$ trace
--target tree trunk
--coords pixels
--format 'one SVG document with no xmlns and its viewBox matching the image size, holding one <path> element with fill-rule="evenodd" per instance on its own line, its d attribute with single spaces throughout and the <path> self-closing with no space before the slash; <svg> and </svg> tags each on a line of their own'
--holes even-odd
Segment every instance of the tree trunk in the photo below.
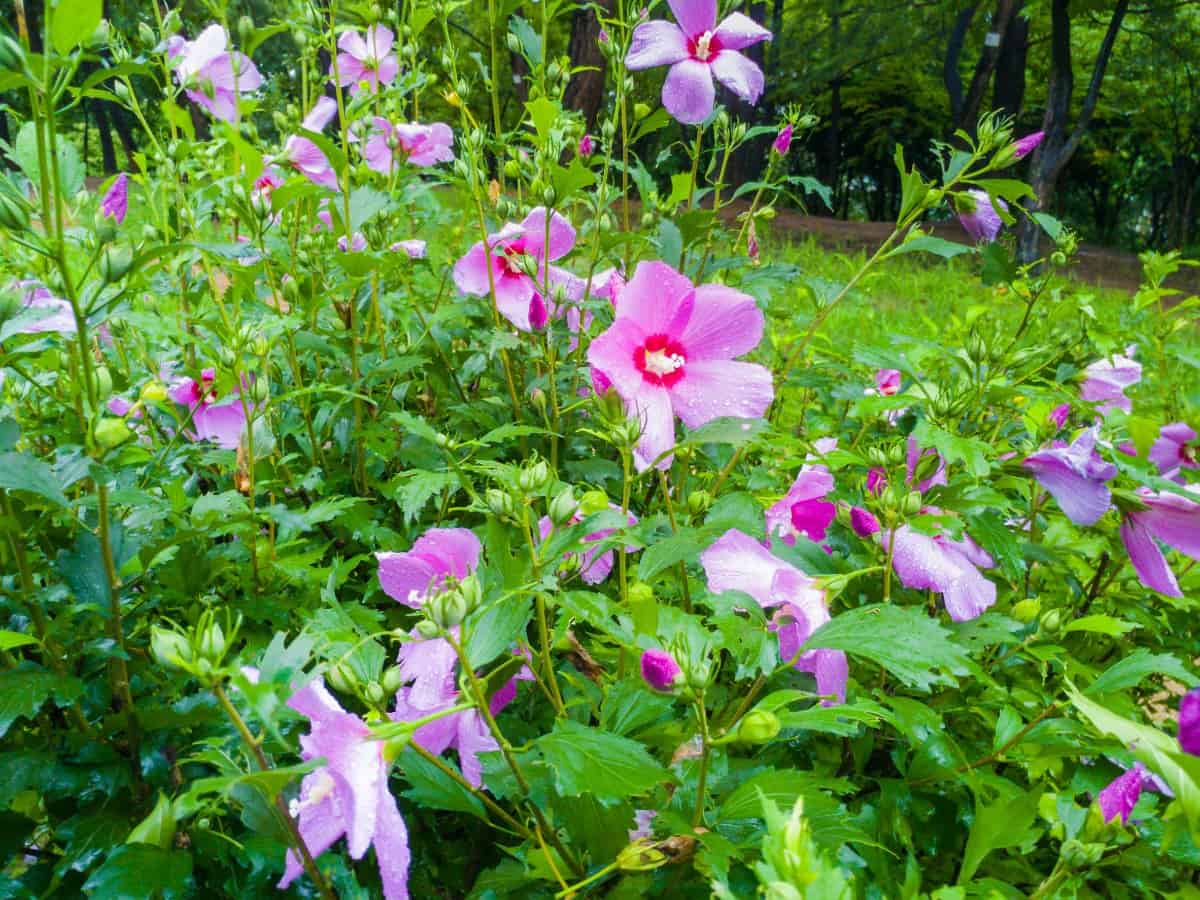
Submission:
<svg viewBox="0 0 1200 900">
<path fill-rule="evenodd" d="M 586 130 L 590 131 L 594 129 L 604 98 L 606 71 L 606 60 L 600 49 L 599 38 L 601 23 L 596 10 L 597 4 L 607 17 L 613 14 L 614 0 L 594 0 L 594 2 L 577 8 L 573 16 L 569 48 L 569 54 L 572 68 L 577 70 L 570 80 L 564 94 L 564 103 L 567 108 L 581 112 L 584 118 Z"/>
<path fill-rule="evenodd" d="M 997 0 L 996 8 L 968 90 L 962 104 L 959 116 L 955 123 L 955 127 L 964 129 L 973 135 L 982 110 L 983 99 L 1002 50 L 1002 45 L 1017 4 L 1015 0 Z"/>
<path fill-rule="evenodd" d="M 947 92 L 950 106 L 951 122 L 959 122 L 964 101 L 963 85 L 959 67 L 962 52 L 969 29 L 979 5 L 977 1 L 961 10 L 957 17 L 948 42 L 943 69 L 943 79 Z"/>
<path fill-rule="evenodd" d="M 729 181 L 733 184 L 740 184 L 758 178 L 763 172 L 771 140 L 768 134 L 745 142 L 731 157 Z M 722 87 L 731 116 L 736 121 L 744 122 L 751 126 L 762 122 L 764 105 L 761 98 L 756 106 L 743 102 Z M 765 64 L 766 43 L 760 43 L 740 51 L 761 67 Z M 766 13 L 766 2 L 752 2 L 745 11 L 755 22 L 763 23 Z"/>
<path fill-rule="evenodd" d="M 1050 210 L 1059 176 L 1070 161 L 1090 123 L 1098 99 L 1103 78 L 1121 25 L 1129 6 L 1129 0 L 1117 0 L 1106 31 L 1093 64 L 1088 89 L 1081 106 L 1078 119 L 1073 128 L 1068 128 L 1074 87 L 1074 77 L 1071 45 L 1069 0 L 1052 0 L 1051 15 L 1051 66 L 1046 108 L 1042 128 L 1046 136 L 1031 158 L 1029 182 L 1035 193 L 1033 209 Z M 1040 227 L 1023 217 L 1018 235 L 1018 255 L 1023 264 L 1034 261 L 1039 255 Z"/>
<path fill-rule="evenodd" d="M 97 131 L 101 146 L 102 164 L 103 174 L 108 175 L 117 172 L 118 168 L 109 115 L 108 114 L 107 105 L 104 101 L 94 100 L 93 105 Z"/>
<path fill-rule="evenodd" d="M 1029 20 L 1021 14 L 1024 4 L 1023 0 L 1017 0 L 1002 41 L 996 66 L 993 101 L 993 108 L 1014 119 L 1018 119 L 1022 112 L 1026 83 L 1026 69 L 1029 35 Z"/>
</svg>

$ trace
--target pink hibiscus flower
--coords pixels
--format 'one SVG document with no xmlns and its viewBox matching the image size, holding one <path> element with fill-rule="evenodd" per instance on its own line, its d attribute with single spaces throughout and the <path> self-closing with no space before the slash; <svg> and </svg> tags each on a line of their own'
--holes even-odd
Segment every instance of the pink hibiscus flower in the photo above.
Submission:
<svg viewBox="0 0 1200 900">
<path fill-rule="evenodd" d="M 614 554 L 612 550 L 607 550 L 601 553 L 593 547 L 589 549 L 589 545 L 600 542 L 614 533 L 614 529 L 603 529 L 597 532 L 586 535 L 581 541 L 581 576 L 584 582 L 593 585 L 601 583 L 611 574 L 614 563 Z M 552 521 L 547 515 L 539 520 L 539 533 L 543 541 L 548 537 L 553 529 Z M 582 514 L 576 513 L 569 522 L 567 527 L 583 520 Z M 634 514 L 628 513 L 628 522 L 630 526 L 637 525 L 638 519 Z M 610 503 L 610 508 L 619 512 L 620 507 Z M 626 548 L 627 553 L 633 550 Z"/>
<path fill-rule="evenodd" d="M 103 217 L 112 219 L 118 224 L 122 224 L 127 213 L 128 205 L 128 175 L 123 172 L 118 174 L 102 198 L 100 206 L 100 212 Z"/>
<path fill-rule="evenodd" d="M 1134 569 L 1143 585 L 1162 594 L 1173 597 L 1183 597 L 1175 577 L 1156 541 L 1160 541 L 1196 560 L 1200 560 L 1200 503 L 1178 494 L 1140 489 L 1139 498 L 1146 507 L 1128 514 L 1120 527 L 1120 533 Z M 1189 490 L 1200 498 L 1200 487 L 1193 486 Z"/>
<path fill-rule="evenodd" d="M 767 537 L 779 536 L 786 544 L 794 545 L 797 538 L 801 536 L 818 543 L 824 541 L 828 527 L 836 517 L 837 509 L 836 504 L 823 500 L 834 488 L 834 479 L 824 465 L 805 465 L 801 469 L 787 494 L 766 511 Z"/>
<path fill-rule="evenodd" d="M 700 124 L 712 113 L 715 99 L 714 77 L 741 99 L 755 104 L 763 92 L 764 78 L 761 68 L 739 51 L 771 38 L 771 33 L 743 14 L 735 12 L 716 24 L 717 0 L 667 0 L 679 25 L 664 21 L 643 22 L 635 28 L 625 64 L 632 71 L 670 65 L 662 90 L 662 103 L 671 115 L 684 124 Z"/>
<path fill-rule="evenodd" d="M 996 599 L 996 585 L 980 574 L 979 568 L 992 568 L 995 564 L 991 556 L 964 533 L 962 540 L 955 541 L 944 535 L 931 536 L 917 531 L 908 525 L 901 525 L 892 532 L 892 567 L 904 587 L 917 590 L 929 590 L 942 594 L 944 606 L 953 621 L 966 621 L 976 618 L 993 605 Z M 939 510 L 928 508 L 922 512 L 936 514 Z"/>
<path fill-rule="evenodd" d="M 748 594 L 765 610 L 775 609 L 769 628 L 778 635 L 781 661 L 792 661 L 812 634 L 831 618 L 827 609 L 825 592 L 805 573 L 774 556 L 757 541 L 737 529 L 731 529 L 700 555 L 707 576 L 709 590 L 715 593 L 733 590 Z M 794 665 L 797 670 L 814 674 L 819 694 L 836 697 L 837 702 L 845 702 L 848 665 L 844 651 L 817 648 L 800 654 Z M 833 705 L 827 699 L 823 705 Z"/>
<path fill-rule="evenodd" d="M 378 575 L 383 591 L 398 602 L 413 608 L 421 608 L 433 593 L 440 589 L 448 577 L 461 580 L 476 569 L 482 548 L 478 539 L 471 531 L 461 528 L 430 528 L 419 538 L 408 552 L 381 552 L 376 554 L 379 570 Z"/>
<path fill-rule="evenodd" d="M 986 191 L 973 188 L 957 198 L 958 218 L 962 226 L 977 243 L 990 243 L 995 241 L 1004 224 L 999 212 Z M 1008 210 L 1007 204 L 997 197 L 996 202 L 1001 209 Z"/>
<path fill-rule="evenodd" d="M 629 415 L 640 422 L 643 430 L 633 456 L 640 472 L 656 463 L 663 470 L 672 463 L 668 453 L 675 444 L 674 419 L 676 415 L 692 430 L 718 417 L 756 418 L 764 414 L 773 399 L 772 373 L 759 365 L 734 360 L 755 348 L 761 339 L 764 319 L 753 297 L 717 283 L 696 287 L 684 276 L 662 262 L 642 262 L 618 297 L 615 322 L 592 342 L 588 352 L 589 361 L 621 395 Z"/>
<path fill-rule="evenodd" d="M 190 410 L 192 431 L 186 435 L 193 441 L 210 441 L 225 449 L 237 449 L 247 426 L 246 413 L 239 390 L 235 388 L 225 397 L 218 400 L 214 387 L 216 378 L 214 369 L 208 368 L 202 371 L 200 383 L 191 378 L 183 378 L 176 381 L 168 393 L 171 399 Z"/>
<path fill-rule="evenodd" d="M 1184 422 L 1175 422 L 1162 427 L 1160 434 L 1149 451 L 1149 459 L 1164 477 L 1171 478 L 1182 483 L 1183 479 L 1181 470 L 1185 468 L 1195 469 L 1200 467 L 1200 444 L 1197 440 L 1197 432 Z"/>
<path fill-rule="evenodd" d="M 23 292 L 21 302 L 21 309 L 35 311 L 29 322 L 18 329 L 18 333 L 27 334 L 35 334 L 55 332 L 65 334 L 76 334 L 77 325 L 71 305 L 67 300 L 53 296 L 49 289 L 35 281 L 25 280 L 12 285 L 11 289 Z"/>
<path fill-rule="evenodd" d="M 1148 770 L 1142 762 L 1136 762 L 1100 792 L 1098 799 L 1104 821 L 1110 823 L 1119 817 L 1123 825 L 1127 825 L 1129 818 L 1143 791 L 1150 790 L 1158 792 L 1169 798 L 1175 797 L 1173 793 L 1165 782 Z"/>
<path fill-rule="evenodd" d="M 394 41 L 394 33 L 386 27 L 378 24 L 367 29 L 365 35 L 355 31 L 344 32 L 338 40 L 337 77 L 341 86 L 349 86 L 350 94 L 356 94 L 364 82 L 371 93 L 376 92 L 380 85 L 390 84 L 400 71 L 396 55 L 391 52 Z M 331 63 L 330 77 L 336 76 Z"/>
<path fill-rule="evenodd" d="M 1067 517 L 1077 525 L 1094 525 L 1110 507 L 1111 492 L 1106 483 L 1118 474 L 1116 466 L 1104 461 L 1095 450 L 1099 429 L 1094 427 L 1085 431 L 1069 446 L 1056 441 L 1054 446 L 1038 451 L 1025 459 L 1022 465 L 1032 473 L 1042 487 L 1052 494 Z"/>
<path fill-rule="evenodd" d="M 272 161 L 286 166 L 303 175 L 314 183 L 334 191 L 339 190 L 338 178 L 325 154 L 311 139 L 298 135 L 287 137 L 282 153 Z M 302 126 L 306 131 L 321 133 L 337 114 L 337 102 L 333 97 L 321 96 L 302 122 Z"/>
<path fill-rule="evenodd" d="M 532 210 L 520 224 L 508 223 L 497 233 L 488 236 L 486 249 L 483 241 L 475 244 L 455 265 L 453 274 L 456 285 L 463 293 L 476 296 L 488 296 L 494 283 L 496 303 L 501 314 L 520 331 L 533 331 L 539 321 L 543 326 L 550 311 L 541 293 L 545 279 L 545 266 L 567 254 L 575 244 L 575 230 L 565 218 L 556 212 L 550 212 L 549 239 L 547 244 L 546 208 L 539 207 Z M 566 286 L 578 279 L 564 271 L 550 266 L 550 283 Z"/>
<path fill-rule="evenodd" d="M 223 27 L 215 23 L 210 25 L 192 42 L 178 35 L 172 36 L 167 43 L 168 57 L 176 61 L 175 74 L 177 80 L 192 101 L 208 110 L 214 117 L 230 123 L 237 121 L 238 95 L 258 89 L 264 81 L 251 60 L 243 54 L 228 49 L 228 35 Z"/>
<path fill-rule="evenodd" d="M 1132 408 L 1131 401 L 1125 395 L 1125 390 L 1140 382 L 1142 375 L 1142 366 L 1132 358 L 1137 347 L 1131 345 L 1126 348 L 1124 355 L 1116 355 L 1093 362 L 1085 370 L 1085 379 L 1080 390 L 1082 400 L 1097 404 L 1097 411 L 1106 415 L 1112 408 L 1118 408 L 1128 413 Z"/>
<path fill-rule="evenodd" d="M 425 125 L 413 123 L 393 125 L 384 118 L 377 117 L 372 120 L 373 133 L 366 143 L 363 154 L 369 168 L 384 175 L 390 175 L 397 164 L 406 162 L 416 167 L 428 167 L 443 162 L 450 162 L 455 159 L 453 148 L 453 134 L 449 126 L 443 123 Z"/>
</svg>

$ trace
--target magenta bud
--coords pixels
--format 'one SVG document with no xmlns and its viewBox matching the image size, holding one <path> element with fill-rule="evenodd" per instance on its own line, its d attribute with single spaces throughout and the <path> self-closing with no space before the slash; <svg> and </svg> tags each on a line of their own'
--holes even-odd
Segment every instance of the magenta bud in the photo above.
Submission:
<svg viewBox="0 0 1200 900">
<path fill-rule="evenodd" d="M 664 650 L 652 649 L 644 652 L 641 658 L 641 671 L 643 679 L 654 689 L 660 691 L 671 691 L 680 679 L 682 674 L 679 666 L 671 655 Z"/>
<path fill-rule="evenodd" d="M 779 132 L 773 144 L 774 151 L 781 157 L 786 156 L 789 151 L 793 136 L 793 128 L 791 124 L 788 124 Z"/>
<path fill-rule="evenodd" d="M 1014 145 L 1014 158 L 1018 160 L 1022 159 L 1031 153 L 1041 144 L 1045 136 L 1045 131 L 1037 131 L 1017 140 Z"/>
<path fill-rule="evenodd" d="M 867 538 L 879 532 L 881 527 L 877 518 L 867 510 L 859 507 L 852 507 L 850 515 L 850 523 L 853 530 L 862 538 Z"/>
</svg>

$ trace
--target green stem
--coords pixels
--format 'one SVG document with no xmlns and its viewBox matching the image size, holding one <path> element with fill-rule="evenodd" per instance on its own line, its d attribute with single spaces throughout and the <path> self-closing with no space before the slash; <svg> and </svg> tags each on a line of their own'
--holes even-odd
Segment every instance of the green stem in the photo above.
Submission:
<svg viewBox="0 0 1200 900">
<path fill-rule="evenodd" d="M 711 748 L 704 694 L 702 692 L 696 701 L 696 706 L 700 727 L 702 743 L 697 789 L 696 803 L 692 821 L 693 828 L 699 827 L 703 820 Z"/>
</svg>

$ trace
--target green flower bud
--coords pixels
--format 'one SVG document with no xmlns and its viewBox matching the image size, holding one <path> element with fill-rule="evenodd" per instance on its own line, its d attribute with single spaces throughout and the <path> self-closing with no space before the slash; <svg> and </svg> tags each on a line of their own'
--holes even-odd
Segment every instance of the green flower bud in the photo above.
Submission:
<svg viewBox="0 0 1200 900">
<path fill-rule="evenodd" d="M 155 659 L 162 665 L 172 668 L 183 668 L 193 661 L 192 648 L 187 638 L 178 632 L 153 625 L 151 632 L 151 652 Z"/>
<path fill-rule="evenodd" d="M 108 284 L 118 281 L 126 275 L 132 264 L 132 252 L 128 247 L 121 245 L 113 245 L 106 248 L 101 257 L 99 270 L 102 277 Z"/>
<path fill-rule="evenodd" d="M 600 490 L 593 490 L 585 493 L 582 497 L 579 504 L 579 511 L 584 515 L 593 515 L 609 508 L 609 499 L 606 493 Z"/>
<path fill-rule="evenodd" d="M 867 449 L 867 458 L 873 467 L 885 467 L 888 462 L 888 456 L 886 450 L 878 446 Z"/>
<path fill-rule="evenodd" d="M 1040 622 L 1040 629 L 1046 633 L 1051 635 L 1057 633 L 1061 627 L 1062 617 L 1061 612 L 1057 609 L 1052 609 L 1043 615 Z"/>
<path fill-rule="evenodd" d="M 618 868 L 623 871 L 651 871 L 665 865 L 669 860 L 666 854 L 652 845 L 639 841 L 629 845 L 618 854 L 617 861 Z"/>
<path fill-rule="evenodd" d="M 429 620 L 423 620 L 418 622 L 415 629 L 420 637 L 427 640 L 438 637 L 441 633 L 441 629 L 433 622 Z"/>
<path fill-rule="evenodd" d="M 579 508 L 573 494 L 572 488 L 568 486 L 561 491 L 551 502 L 549 510 L 551 521 L 557 526 L 561 526 L 569 522 Z"/>
<path fill-rule="evenodd" d="M 629 586 L 628 591 L 629 602 L 635 605 L 653 602 L 654 598 L 654 593 L 652 588 L 648 583 L 638 581 Z"/>
<path fill-rule="evenodd" d="M 514 511 L 514 503 L 512 497 L 506 492 L 495 488 L 485 491 L 485 502 L 492 514 L 498 518 L 507 518 L 512 516 Z"/>
<path fill-rule="evenodd" d="M 111 375 L 106 366 L 100 365 L 93 370 L 93 381 L 97 396 L 100 401 L 105 401 L 111 396 L 113 388 L 113 383 Z"/>
<path fill-rule="evenodd" d="M 97 444 L 105 450 L 113 449 L 131 438 L 133 434 L 123 418 L 106 416 L 101 418 L 95 425 L 94 434 Z"/>
<path fill-rule="evenodd" d="M 737 729 L 737 738 L 740 742 L 752 744 L 766 744 L 775 738 L 781 730 L 781 722 L 773 712 L 755 709 L 748 713 L 739 723 Z"/>
<path fill-rule="evenodd" d="M 364 698 L 370 705 L 378 707 L 385 703 L 388 696 L 381 685 L 377 683 L 369 683 L 364 690 Z"/>
<path fill-rule="evenodd" d="M 1027 624 L 1031 622 L 1039 615 L 1041 608 L 1041 603 L 1039 598 L 1028 598 L 1022 600 L 1015 604 L 1012 611 L 1014 618 L 1023 623 Z"/>
<path fill-rule="evenodd" d="M 430 621 L 445 631 L 462 623 L 468 613 L 466 601 L 461 592 L 455 589 L 443 593 L 432 599 L 427 606 L 427 613 Z"/>
<path fill-rule="evenodd" d="M 633 113 L 635 121 L 645 118 L 650 115 L 651 109 L 646 103 L 638 102 L 633 106 Z"/>
<path fill-rule="evenodd" d="M 922 494 L 918 491 L 911 491 L 904 498 L 902 509 L 903 514 L 907 516 L 914 516 L 918 514 L 922 507 Z"/>
<path fill-rule="evenodd" d="M 516 34 L 509 32 L 507 36 L 507 45 L 510 52 L 516 54 L 521 52 L 521 46 L 520 41 Z"/>
<path fill-rule="evenodd" d="M 252 385 L 251 394 L 256 403 L 264 403 L 269 398 L 270 392 L 270 388 L 269 379 L 263 375 L 255 379 Z"/>
<path fill-rule="evenodd" d="M 381 676 L 380 683 L 386 693 L 390 696 L 394 695 L 401 689 L 403 682 L 403 676 L 399 666 L 393 666 L 385 669 Z"/>
<path fill-rule="evenodd" d="M 550 469 L 544 461 L 539 460 L 522 469 L 517 478 L 518 486 L 523 493 L 527 494 L 536 493 L 545 487 L 551 476 Z"/>
<path fill-rule="evenodd" d="M 353 693 L 358 681 L 357 676 L 352 668 L 346 662 L 341 662 L 326 670 L 325 679 L 334 690 L 346 694 Z"/>
<path fill-rule="evenodd" d="M 199 641 L 199 653 L 201 657 L 208 660 L 215 666 L 220 665 L 226 651 L 226 640 L 222 629 L 216 621 L 210 621 L 207 627 L 203 628 Z"/>
<path fill-rule="evenodd" d="M 147 48 L 153 48 L 157 43 L 157 38 L 153 30 L 145 21 L 138 23 L 138 38 L 142 45 Z"/>
<path fill-rule="evenodd" d="M 702 490 L 698 490 L 690 493 L 687 499 L 687 506 L 690 513 L 694 516 L 699 515 L 707 511 L 711 506 L 713 502 L 713 497 L 708 491 Z"/>
</svg>

